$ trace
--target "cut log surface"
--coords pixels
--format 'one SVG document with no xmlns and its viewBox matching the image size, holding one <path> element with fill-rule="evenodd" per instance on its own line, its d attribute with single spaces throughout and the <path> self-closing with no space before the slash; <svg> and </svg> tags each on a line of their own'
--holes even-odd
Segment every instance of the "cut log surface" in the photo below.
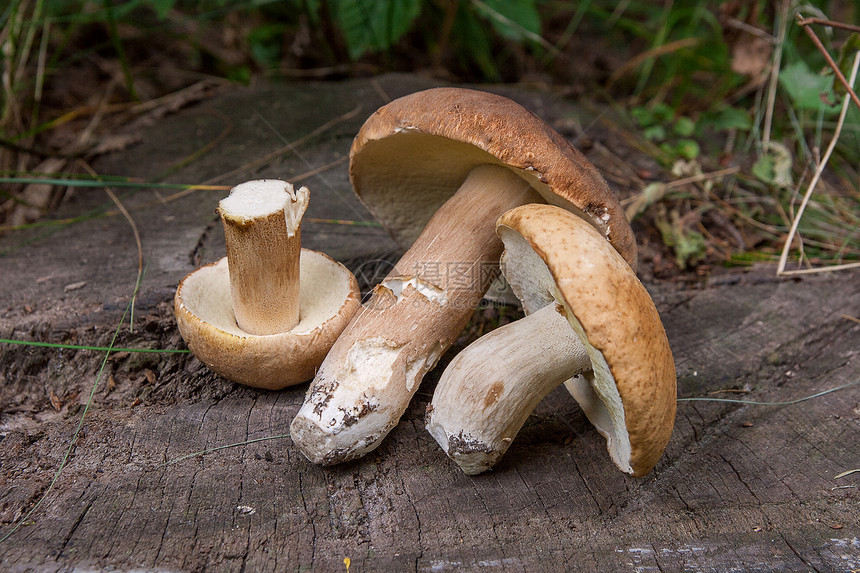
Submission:
<svg viewBox="0 0 860 573">
<path fill-rule="evenodd" d="M 0 344 L 0 538 L 0 570 L 291 571 L 848 571 L 860 569 L 860 472 L 836 477 L 860 466 L 860 385 L 791 405 L 749 405 L 727 402 L 680 402 L 675 430 L 665 455 L 651 474 L 639 480 L 620 473 L 610 461 L 603 441 L 562 387 L 542 401 L 499 464 L 484 476 L 468 477 L 446 458 L 424 427 L 424 414 L 440 372 L 462 344 L 457 343 L 425 380 L 403 419 L 377 450 L 356 462 L 318 468 L 302 457 L 285 434 L 304 397 L 307 384 L 277 392 L 253 390 L 219 378 L 189 354 L 100 351 Z M 303 228 L 304 247 L 325 252 L 353 269 L 364 287 L 381 279 L 396 260 L 397 247 L 351 194 L 345 157 L 358 126 L 385 100 L 435 85 L 430 80 L 394 74 L 371 80 L 232 89 L 140 130 L 142 144 L 100 159 L 98 172 L 154 180 L 167 172 L 174 183 L 200 183 L 244 167 L 218 183 L 229 186 L 254 178 L 275 177 L 310 187 L 311 197 Z M 118 193 L 140 230 L 146 267 L 132 312 L 127 315 L 139 267 L 131 226 L 119 214 L 7 233 L 0 238 L 0 338 L 92 346 L 125 348 L 185 349 L 172 317 L 172 298 L 178 281 L 197 266 L 224 256 L 223 236 L 214 210 L 224 191 L 195 191 L 178 198 L 150 188 Z M 647 264 L 642 277 L 662 316 L 677 363 L 680 396 L 784 402 L 860 380 L 860 324 L 846 317 L 860 317 L 858 271 L 777 280 L 773 266 L 715 271 L 706 283 L 680 285 L 648 277 Z M 582 111 L 555 95 L 504 87 L 502 91 L 561 129 Z M 102 190 L 74 190 L 52 218 L 58 220 L 113 210 Z M 96 380 L 95 392 L 63 471 L 52 481 L 67 453 Z M 187 165 L 180 162 L 213 141 L 217 143 Z M 284 152 L 257 167 L 252 162 L 279 149 Z"/>
</svg>

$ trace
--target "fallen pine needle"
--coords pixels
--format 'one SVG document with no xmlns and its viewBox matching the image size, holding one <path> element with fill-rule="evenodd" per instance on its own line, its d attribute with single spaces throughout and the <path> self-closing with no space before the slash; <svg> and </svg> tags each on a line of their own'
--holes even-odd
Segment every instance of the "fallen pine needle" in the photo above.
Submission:
<svg viewBox="0 0 860 573">
<path fill-rule="evenodd" d="M 381 224 L 374 221 L 361 221 L 337 219 L 314 218 L 310 217 L 303 218 L 303 222 L 326 224 L 354 226 L 369 227 L 377 227 L 381 228 Z"/>
<path fill-rule="evenodd" d="M 858 469 L 854 469 L 843 472 L 839 474 L 835 475 L 833 479 L 839 479 L 845 477 L 854 473 L 860 473 L 860 468 L 856 468 Z"/>
<path fill-rule="evenodd" d="M 240 442 L 213 447 L 188 454 L 169 460 L 158 465 L 157 468 L 164 467 L 191 458 L 225 449 L 252 444 L 258 442 L 277 439 L 281 439 L 290 437 L 290 434 L 282 434 L 257 438 Z"/>
<path fill-rule="evenodd" d="M 709 393 L 709 395 L 713 395 L 721 393 L 731 393 L 746 394 L 750 392 L 749 390 L 741 389 L 720 389 L 722 390 L 717 390 Z"/>
<path fill-rule="evenodd" d="M 724 402 L 749 405 L 761 405 L 774 406 L 791 405 L 826 395 L 830 393 L 860 384 L 860 380 L 858 380 L 808 396 L 793 400 L 788 401 L 768 402 L 722 398 L 691 397 L 689 398 L 678 398 L 678 402 L 687 401 L 705 401 Z"/>
</svg>

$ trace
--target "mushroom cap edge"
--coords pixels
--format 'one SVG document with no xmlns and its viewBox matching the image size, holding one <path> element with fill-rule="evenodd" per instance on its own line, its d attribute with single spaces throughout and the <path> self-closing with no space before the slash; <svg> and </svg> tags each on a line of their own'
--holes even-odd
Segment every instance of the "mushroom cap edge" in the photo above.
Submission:
<svg viewBox="0 0 860 573">
<path fill-rule="evenodd" d="M 301 249 L 300 312 L 310 306 L 311 310 L 290 332 L 259 336 L 243 332 L 237 326 L 233 315 L 226 257 L 193 271 L 180 282 L 174 297 L 174 312 L 180 332 L 191 352 L 211 370 L 232 381 L 256 388 L 277 390 L 310 380 L 333 344 L 360 305 L 360 294 L 356 278 L 346 267 L 322 253 Z M 337 283 L 324 290 L 315 284 L 321 277 L 333 277 Z M 324 293 L 324 303 L 313 297 Z M 337 308 L 332 310 L 333 304 L 324 304 L 336 300 Z M 220 304 L 215 309 L 211 305 L 215 300 Z M 326 311 L 321 306 L 328 306 L 330 310 Z"/>
<path fill-rule="evenodd" d="M 577 213 L 599 230 L 634 269 L 638 265 L 635 237 L 617 198 L 596 168 L 567 140 L 534 114 L 510 99 L 493 93 L 461 88 L 435 88 L 403 96 L 380 108 L 368 118 L 354 139 L 350 153 L 350 180 L 359 199 L 402 247 L 411 245 L 432 215 L 459 187 L 471 168 L 483 163 L 505 165 L 530 183 L 547 202 Z M 402 198 L 398 191 L 410 187 L 422 191 Z"/>
<path fill-rule="evenodd" d="M 515 293 L 522 298 L 525 311 L 529 313 L 556 299 L 564 305 L 572 328 L 581 330 L 587 337 L 589 345 L 599 352 L 606 364 L 624 408 L 624 418 L 630 443 L 629 467 L 635 476 L 645 475 L 656 465 L 672 434 L 677 403 L 676 375 L 674 362 L 664 328 L 652 299 L 633 271 L 592 227 L 582 224 L 575 215 L 550 205 L 525 205 L 508 211 L 497 221 L 497 231 L 504 240 L 507 229 L 523 238 L 544 263 L 554 285 L 541 284 L 532 271 L 524 273 L 525 279 L 538 281 L 531 285 L 516 284 L 519 278 L 506 269 L 506 274 Z M 525 293 L 525 288 L 550 290 L 542 293 Z M 624 460 L 612 460 L 623 469 Z"/>
</svg>

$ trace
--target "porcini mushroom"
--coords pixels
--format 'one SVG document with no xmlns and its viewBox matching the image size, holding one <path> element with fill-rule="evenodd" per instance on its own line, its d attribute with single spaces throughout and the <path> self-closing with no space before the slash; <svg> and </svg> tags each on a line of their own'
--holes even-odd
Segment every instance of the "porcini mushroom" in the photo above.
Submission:
<svg viewBox="0 0 860 573">
<path fill-rule="evenodd" d="M 497 222 L 497 231 L 505 246 L 501 261 L 502 271 L 522 303 L 526 317 L 485 334 L 457 355 L 448 366 L 437 385 L 427 416 L 427 429 L 466 474 L 477 474 L 493 466 L 501 458 L 534 408 L 552 390 L 564 382 L 598 431 L 606 438 L 610 457 L 622 471 L 639 477 L 652 470 L 672 434 L 676 405 L 676 376 L 672 355 L 660 318 L 649 294 L 630 267 L 590 224 L 570 213 L 549 205 L 526 205 L 505 213 Z"/>
<path fill-rule="evenodd" d="M 598 172 L 570 143 L 521 106 L 504 97 L 466 89 L 438 88 L 400 98 L 374 112 L 358 133 L 351 150 L 350 176 L 357 196 L 400 244 L 409 249 L 391 272 L 374 290 L 371 298 L 356 315 L 331 350 L 310 387 L 304 403 L 291 425 L 291 437 L 301 451 L 314 463 L 332 464 L 356 458 L 375 448 L 399 420 L 422 379 L 461 332 L 495 276 L 502 245 L 494 232 L 494 222 L 502 213 L 518 205 L 544 201 L 564 207 L 588 219 L 631 265 L 636 265 L 636 245 L 619 203 Z"/>
<path fill-rule="evenodd" d="M 301 219 L 307 206 L 309 194 L 305 187 L 296 190 L 290 183 L 277 180 L 260 180 L 245 183 L 233 188 L 229 196 L 221 201 L 218 208 L 225 232 L 227 256 L 188 275 L 179 285 L 174 300 L 174 309 L 180 332 L 192 353 L 213 371 L 235 382 L 264 389 L 279 389 L 310 380 L 333 343 L 360 305 L 360 296 L 357 281 L 350 271 L 324 254 L 301 248 Z"/>
</svg>

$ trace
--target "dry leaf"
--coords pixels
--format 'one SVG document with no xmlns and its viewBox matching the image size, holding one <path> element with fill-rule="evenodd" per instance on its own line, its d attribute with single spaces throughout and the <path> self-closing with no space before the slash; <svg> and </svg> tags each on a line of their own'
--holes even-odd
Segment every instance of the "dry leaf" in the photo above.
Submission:
<svg viewBox="0 0 860 573">
<path fill-rule="evenodd" d="M 53 204 L 58 200 L 58 196 L 62 196 L 64 189 L 48 183 L 30 183 L 17 196 L 18 203 L 6 221 L 12 226 L 25 224 L 37 219 L 50 209 Z M 67 160 L 62 158 L 48 158 L 32 169 L 36 172 L 48 175 L 61 173 L 67 164 Z"/>
<path fill-rule="evenodd" d="M 125 133 L 127 134 L 118 134 L 101 136 L 98 144 L 88 152 L 88 156 L 90 157 L 123 150 L 142 140 L 142 136 L 138 134 Z"/>
<path fill-rule="evenodd" d="M 58 398 L 53 390 L 51 390 L 50 397 L 50 402 L 52 406 L 56 411 L 60 411 L 62 408 L 62 401 Z"/>
<path fill-rule="evenodd" d="M 772 52 L 772 44 L 764 39 L 748 34 L 742 34 L 732 48 L 732 56 L 731 69 L 737 73 L 747 75 L 756 82 L 763 80 L 769 68 Z"/>
</svg>

